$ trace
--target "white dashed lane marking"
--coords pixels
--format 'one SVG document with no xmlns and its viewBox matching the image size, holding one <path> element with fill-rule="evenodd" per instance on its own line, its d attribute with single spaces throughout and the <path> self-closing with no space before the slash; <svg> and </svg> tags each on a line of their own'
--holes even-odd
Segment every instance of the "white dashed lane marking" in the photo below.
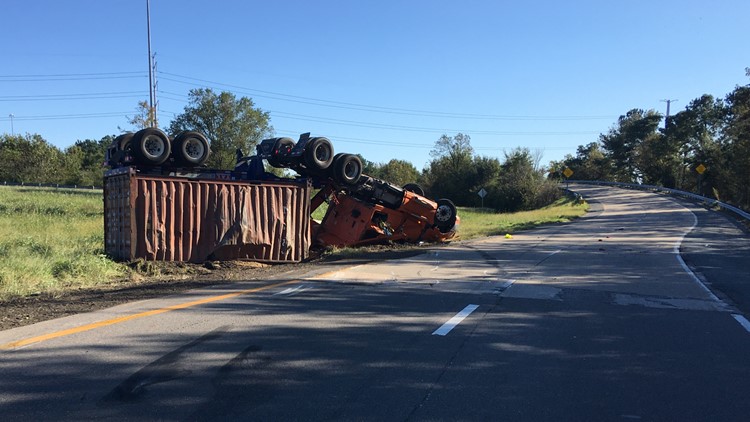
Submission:
<svg viewBox="0 0 750 422">
<path fill-rule="evenodd" d="M 479 305 L 470 304 L 445 323 L 431 334 L 434 335 L 445 336 L 467 317 L 479 307 Z"/>
</svg>

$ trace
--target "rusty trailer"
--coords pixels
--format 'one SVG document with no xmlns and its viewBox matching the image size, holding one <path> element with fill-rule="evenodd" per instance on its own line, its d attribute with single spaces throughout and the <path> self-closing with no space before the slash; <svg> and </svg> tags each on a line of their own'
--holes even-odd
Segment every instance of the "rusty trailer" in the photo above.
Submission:
<svg viewBox="0 0 750 422">
<path fill-rule="evenodd" d="M 168 175 L 143 173 L 132 167 L 122 167 L 108 172 L 105 177 L 104 190 L 105 230 L 105 251 L 111 258 L 130 261 L 138 259 L 167 261 L 202 262 L 209 260 L 246 259 L 265 263 L 298 262 L 307 258 L 311 244 L 310 217 L 311 184 L 306 181 L 246 181 L 230 173 L 188 174 L 181 175 L 174 173 Z"/>
</svg>

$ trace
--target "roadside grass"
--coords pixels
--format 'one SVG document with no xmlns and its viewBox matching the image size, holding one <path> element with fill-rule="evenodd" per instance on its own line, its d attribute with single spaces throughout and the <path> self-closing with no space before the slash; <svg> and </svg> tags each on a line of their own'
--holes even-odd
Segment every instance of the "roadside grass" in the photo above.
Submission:
<svg viewBox="0 0 750 422">
<path fill-rule="evenodd" d="M 0 301 L 22 296 L 47 294 L 111 283 L 115 280 L 133 276 L 132 270 L 125 264 L 112 261 L 105 254 L 104 247 L 102 191 L 0 186 Z M 459 208 L 460 223 L 459 238 L 464 240 L 484 236 L 502 235 L 544 224 L 566 222 L 584 214 L 588 208 L 586 204 L 578 204 L 572 198 L 564 198 L 549 206 L 538 210 L 506 214 L 471 208 Z M 406 253 L 412 246 L 405 245 L 396 247 L 334 248 L 325 252 L 339 258 L 361 254 L 371 254 L 387 256 L 392 253 Z M 325 213 L 326 203 L 312 217 L 320 220 Z"/>
<path fill-rule="evenodd" d="M 465 240 L 480 237 L 510 234 L 515 232 L 547 224 L 569 222 L 585 214 L 589 208 L 585 202 L 581 203 L 570 197 L 563 197 L 552 204 L 541 209 L 511 213 L 497 213 L 491 210 L 459 207 L 458 212 L 460 219 L 459 233 L 460 239 Z"/>
<path fill-rule="evenodd" d="M 127 274 L 126 267 L 107 258 L 104 253 L 103 216 L 102 190 L 74 190 L 1 186 L 0 191 L 0 300 L 40 293 L 53 293 L 57 291 L 86 287 L 108 282 Z"/>
</svg>

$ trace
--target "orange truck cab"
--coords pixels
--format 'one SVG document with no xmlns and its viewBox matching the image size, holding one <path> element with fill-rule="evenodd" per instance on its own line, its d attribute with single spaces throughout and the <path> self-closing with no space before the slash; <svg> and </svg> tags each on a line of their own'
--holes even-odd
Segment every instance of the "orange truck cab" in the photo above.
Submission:
<svg viewBox="0 0 750 422">
<path fill-rule="evenodd" d="M 356 190 L 349 191 L 335 190 L 328 188 L 320 191 L 312 203 L 313 210 L 322 203 L 319 196 L 324 196 L 330 205 L 321 223 L 313 225 L 313 238 L 316 246 L 354 246 L 379 243 L 404 241 L 409 243 L 446 241 L 455 237 L 459 221 L 455 206 L 448 200 L 443 199 L 435 202 L 417 193 L 402 189 L 381 180 L 373 179 L 363 175 L 366 179 L 365 186 L 375 184 L 382 196 L 364 195 Z"/>
</svg>

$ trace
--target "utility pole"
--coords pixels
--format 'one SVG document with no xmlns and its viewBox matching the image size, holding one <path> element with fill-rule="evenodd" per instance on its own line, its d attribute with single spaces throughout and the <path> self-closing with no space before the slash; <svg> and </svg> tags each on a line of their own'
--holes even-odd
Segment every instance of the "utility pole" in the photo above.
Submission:
<svg viewBox="0 0 750 422">
<path fill-rule="evenodd" d="M 11 136 L 14 136 L 14 125 L 13 120 L 15 116 L 12 113 L 10 114 L 9 115 L 11 123 Z"/>
<path fill-rule="evenodd" d="M 664 99 L 660 101 L 662 102 L 666 102 L 667 104 L 666 114 L 665 121 L 665 129 L 667 128 L 668 124 L 668 120 L 670 116 L 670 108 L 671 102 L 675 102 L 679 100 L 675 99 Z"/>
<path fill-rule="evenodd" d="M 154 72 L 153 57 L 151 49 L 151 36 L 150 13 L 150 0 L 146 0 L 147 10 L 147 26 L 148 48 L 148 58 L 149 80 L 149 111 L 148 122 L 150 127 L 154 127 L 156 118 L 155 113 L 156 94 L 154 88 Z"/>
</svg>

